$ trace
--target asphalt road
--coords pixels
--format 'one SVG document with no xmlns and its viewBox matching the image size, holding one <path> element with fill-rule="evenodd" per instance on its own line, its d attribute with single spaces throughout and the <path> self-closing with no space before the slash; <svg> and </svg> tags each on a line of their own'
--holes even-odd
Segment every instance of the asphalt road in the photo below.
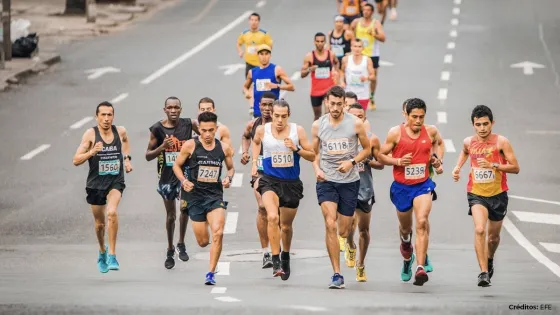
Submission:
<svg viewBox="0 0 560 315">
<path fill-rule="evenodd" d="M 559 312 L 560 239 L 558 235 L 560 175 L 555 172 L 556 154 L 560 148 L 559 107 L 560 44 L 555 39 L 560 23 L 556 15 L 560 7 L 554 0 L 540 1 L 537 6 L 527 1 L 440 0 L 400 1 L 398 22 L 386 21 L 387 43 L 382 46 L 381 59 L 394 65 L 380 68 L 376 112 L 367 112 L 375 133 L 383 139 L 390 127 L 401 122 L 400 108 L 404 98 L 421 97 L 428 103 L 427 123 L 437 124 L 447 142 L 446 173 L 436 178 L 438 197 L 431 215 L 430 257 L 435 268 L 424 288 L 400 281 L 401 258 L 398 250 L 397 221 L 387 193 L 392 179 L 390 169 L 374 173 L 376 197 L 371 227 L 372 241 L 366 262 L 369 282 L 356 283 L 354 270 L 343 267 L 347 290 L 327 290 L 332 272 L 324 244 L 324 224 L 316 199 L 312 169 L 305 161 L 302 170 L 305 195 L 295 222 L 292 276 L 286 283 L 271 277 L 270 270 L 261 271 L 255 220 L 255 203 L 249 185 L 249 168 L 241 166 L 236 155 L 237 185 L 227 191 L 229 228 L 225 238 L 216 291 L 202 283 L 207 267 L 208 249 L 198 249 L 189 226 L 186 245 L 192 260 L 178 263 L 174 271 L 164 269 L 166 242 L 163 205 L 155 189 L 157 180 L 155 163 L 143 159 L 149 136 L 148 127 L 163 116 L 163 100 L 172 94 L 183 100 L 183 116 L 194 117 L 198 99 L 208 95 L 216 100 L 219 119 L 230 128 L 235 146 L 239 146 L 242 129 L 249 117 L 241 93 L 242 71 L 226 76 L 220 66 L 241 63 L 234 49 L 235 38 L 246 26 L 247 12 L 257 10 L 263 15 L 262 27 L 270 31 L 276 43 L 272 59 L 291 75 L 299 70 L 305 53 L 313 48 L 313 34 L 331 30 L 334 5 L 320 0 L 293 0 L 269 1 L 257 9 L 258 0 L 198 1 L 183 1 L 124 32 L 68 45 L 63 50 L 63 62 L 43 76 L 33 78 L 18 89 L 0 95 L 0 164 L 0 314 L 55 313 L 81 314 L 118 313 L 150 314 L 185 311 L 189 314 L 307 314 L 311 312 L 361 314 L 511 314 L 510 305 L 551 305 L 550 314 Z M 449 176 L 463 138 L 471 134 L 470 111 L 477 104 L 487 104 L 495 111 L 496 131 L 510 138 L 521 165 L 521 174 L 510 177 L 510 209 L 495 262 L 496 271 L 490 288 L 476 287 L 478 268 L 473 247 L 472 223 L 465 198 L 466 180 L 454 184 Z M 101 275 L 96 268 L 97 250 L 91 215 L 85 200 L 86 167 L 75 168 L 70 162 L 83 132 L 93 121 L 72 129 L 74 123 L 92 116 L 97 102 L 118 98 L 115 123 L 126 127 L 131 140 L 134 171 L 126 176 L 127 188 L 120 206 L 120 226 L 117 250 L 122 270 Z M 293 120 L 310 130 L 312 115 L 309 103 L 309 79 L 296 81 L 296 92 L 284 96 L 292 104 Z M 85 70 L 110 66 L 122 70 L 89 81 Z M 530 75 L 510 65 L 525 61 L 543 65 Z M 157 78 L 151 75 L 180 56 L 183 60 Z M 44 150 L 31 157 L 27 154 L 43 145 Z"/>
</svg>

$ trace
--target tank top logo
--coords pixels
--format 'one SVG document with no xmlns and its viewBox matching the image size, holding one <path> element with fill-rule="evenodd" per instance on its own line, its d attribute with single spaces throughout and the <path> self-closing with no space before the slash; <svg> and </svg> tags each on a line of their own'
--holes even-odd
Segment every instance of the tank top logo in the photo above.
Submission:
<svg viewBox="0 0 560 315">
<path fill-rule="evenodd" d="M 102 148 L 102 152 L 109 152 L 116 151 L 118 150 L 116 146 L 105 146 L 103 147 Z"/>
</svg>

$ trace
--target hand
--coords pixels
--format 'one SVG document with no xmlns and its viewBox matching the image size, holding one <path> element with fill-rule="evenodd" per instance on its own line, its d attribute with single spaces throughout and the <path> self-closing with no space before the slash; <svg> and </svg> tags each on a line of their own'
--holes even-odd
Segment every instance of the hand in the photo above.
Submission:
<svg viewBox="0 0 560 315">
<path fill-rule="evenodd" d="M 238 51 L 239 58 L 243 58 L 244 53 L 241 49 L 240 51 Z"/>
<path fill-rule="evenodd" d="M 251 176 L 256 177 L 258 176 L 258 167 L 256 162 L 255 161 L 252 165 L 251 172 Z"/>
<path fill-rule="evenodd" d="M 229 176 L 226 176 L 222 181 L 223 188 L 229 188 L 231 183 L 230 184 L 230 180 Z"/>
<path fill-rule="evenodd" d="M 360 79 L 361 82 L 364 82 L 368 80 L 368 77 L 364 76 L 361 76 Z"/>
<path fill-rule="evenodd" d="M 318 182 L 322 182 L 326 181 L 326 178 L 323 171 L 321 170 L 316 170 L 316 178 Z"/>
<path fill-rule="evenodd" d="M 439 175 L 441 175 L 443 172 L 443 167 L 441 164 L 437 167 L 434 166 L 436 174 Z"/>
<path fill-rule="evenodd" d="M 267 82 L 266 84 L 266 88 L 271 90 L 274 89 L 279 88 L 279 84 L 276 84 L 271 82 Z"/>
<path fill-rule="evenodd" d="M 400 158 L 400 165 L 403 166 L 407 166 L 411 164 L 412 158 L 412 153 L 409 153 Z"/>
<path fill-rule="evenodd" d="M 460 178 L 460 168 L 457 166 L 453 169 L 452 174 L 453 180 L 456 182 L 458 182 Z"/>
<path fill-rule="evenodd" d="M 124 162 L 125 165 L 125 169 L 126 173 L 129 173 L 133 170 L 130 160 L 126 159 Z"/>
<path fill-rule="evenodd" d="M 352 169 L 354 165 L 352 163 L 350 160 L 346 160 L 346 161 L 337 162 L 340 164 L 338 168 L 336 170 L 342 173 L 346 173 L 351 169 Z"/>
<path fill-rule="evenodd" d="M 431 163 L 433 167 L 437 169 L 438 168 L 442 165 L 441 160 L 434 155 L 432 155 L 431 159 Z"/>
<path fill-rule="evenodd" d="M 250 156 L 248 152 L 243 152 L 241 157 L 241 161 L 242 165 L 246 165 L 250 160 Z"/>
<path fill-rule="evenodd" d="M 93 152 L 93 155 L 91 156 L 95 156 L 98 153 L 102 151 L 103 145 L 101 141 L 97 142 L 94 146 L 91 151 Z"/>
<path fill-rule="evenodd" d="M 251 93 L 248 89 L 244 91 L 244 95 L 246 99 L 251 99 Z"/>
<path fill-rule="evenodd" d="M 162 144 L 163 148 L 166 149 L 171 148 L 174 144 L 173 139 L 167 135 L 166 136 Z"/>
<path fill-rule="evenodd" d="M 368 28 L 367 30 L 367 34 L 373 35 L 373 28 Z"/>
<path fill-rule="evenodd" d="M 297 149 L 296 145 L 293 142 L 291 138 L 288 138 L 284 139 L 284 144 L 285 146 L 293 151 L 296 151 Z"/>
<path fill-rule="evenodd" d="M 317 65 L 313 65 L 309 67 L 309 72 L 315 72 L 315 71 L 318 67 Z"/>
<path fill-rule="evenodd" d="M 492 168 L 492 164 L 490 162 L 483 158 L 478 158 L 477 161 L 478 166 L 482 168 Z"/>
<path fill-rule="evenodd" d="M 191 182 L 187 180 L 184 180 L 182 184 L 182 188 L 187 192 L 189 192 L 193 190 L 194 186 L 195 185 Z"/>
<path fill-rule="evenodd" d="M 346 83 L 345 82 L 341 82 L 339 85 L 344 89 L 346 88 Z"/>
</svg>

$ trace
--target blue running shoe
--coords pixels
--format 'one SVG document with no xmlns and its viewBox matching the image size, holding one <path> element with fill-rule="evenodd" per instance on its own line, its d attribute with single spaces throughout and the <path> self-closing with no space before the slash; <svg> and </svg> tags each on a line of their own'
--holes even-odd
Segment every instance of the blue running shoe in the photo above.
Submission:
<svg viewBox="0 0 560 315">
<path fill-rule="evenodd" d="M 121 268 L 120 267 L 115 255 L 110 255 L 109 253 L 108 258 L 108 269 L 111 270 L 117 271 Z"/>
<path fill-rule="evenodd" d="M 413 253 L 410 260 L 406 261 L 403 261 L 403 265 L 401 273 L 401 280 L 407 282 L 412 278 L 412 265 L 415 259 L 415 257 L 414 253 Z"/>
<path fill-rule="evenodd" d="M 215 277 L 215 273 L 212 272 L 208 272 L 206 275 L 205 284 L 208 285 L 214 285 L 216 284 Z"/>
<path fill-rule="evenodd" d="M 104 253 L 99 252 L 98 260 L 97 262 L 98 270 L 102 273 L 107 273 L 109 270 L 107 262 L 108 250 L 106 246 Z"/>
<path fill-rule="evenodd" d="M 345 288 L 344 280 L 343 276 L 338 273 L 336 273 L 332 276 L 331 281 L 331 282 L 329 286 L 329 289 L 341 289 Z"/>
<path fill-rule="evenodd" d="M 424 270 L 428 273 L 432 272 L 433 271 L 433 267 L 430 260 L 429 259 L 428 255 L 426 255 L 425 263 L 424 266 Z"/>
</svg>

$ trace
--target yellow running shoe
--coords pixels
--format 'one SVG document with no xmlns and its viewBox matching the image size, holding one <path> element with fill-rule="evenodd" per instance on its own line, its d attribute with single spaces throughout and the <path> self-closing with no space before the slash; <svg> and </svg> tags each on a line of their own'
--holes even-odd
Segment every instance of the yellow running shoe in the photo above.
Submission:
<svg viewBox="0 0 560 315">
<path fill-rule="evenodd" d="M 351 268 L 354 268 L 356 264 L 356 249 L 351 249 L 350 246 L 347 245 L 346 252 L 345 250 L 345 255 L 346 265 Z"/>
<path fill-rule="evenodd" d="M 367 277 L 365 269 L 365 266 L 356 266 L 356 281 L 361 282 L 365 282 L 367 281 Z"/>
<path fill-rule="evenodd" d="M 346 247 L 346 239 L 341 237 L 342 236 L 338 236 L 340 251 L 343 252 L 345 251 Z"/>
</svg>

